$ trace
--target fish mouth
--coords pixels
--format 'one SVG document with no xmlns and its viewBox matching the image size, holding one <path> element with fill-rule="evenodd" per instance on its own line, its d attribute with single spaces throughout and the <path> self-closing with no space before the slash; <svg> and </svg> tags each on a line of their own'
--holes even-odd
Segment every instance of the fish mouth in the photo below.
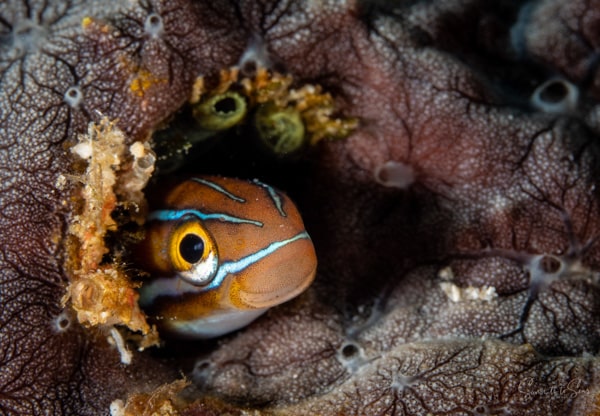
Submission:
<svg viewBox="0 0 600 416">
<path fill-rule="evenodd" d="M 314 269 L 303 279 L 298 280 L 296 284 L 290 286 L 289 282 L 284 282 L 276 287 L 272 290 L 262 291 L 259 290 L 255 291 L 243 289 L 239 290 L 239 295 L 242 302 L 249 307 L 254 309 L 259 308 L 267 308 L 275 306 L 285 302 L 297 296 L 307 289 L 313 281 L 315 277 L 317 268 L 315 264 Z"/>
<path fill-rule="evenodd" d="M 179 337 L 191 339 L 203 339 L 214 338 L 242 328 L 246 326 L 266 312 L 269 308 L 256 309 L 258 308 L 248 309 L 227 308 L 213 311 L 215 312 L 195 319 L 187 320 L 174 319 L 172 320 L 165 320 L 163 324 L 166 330 L 177 334 Z"/>
</svg>

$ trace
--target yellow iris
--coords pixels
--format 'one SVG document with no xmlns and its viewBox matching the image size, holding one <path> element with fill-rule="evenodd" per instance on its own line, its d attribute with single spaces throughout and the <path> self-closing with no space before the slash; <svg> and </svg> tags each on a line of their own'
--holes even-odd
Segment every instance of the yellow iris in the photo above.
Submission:
<svg viewBox="0 0 600 416">
<path fill-rule="evenodd" d="M 201 284 L 211 279 L 216 271 L 217 247 L 212 237 L 199 221 L 194 220 L 184 222 L 176 227 L 172 233 L 170 238 L 168 247 L 169 257 L 175 270 L 184 276 L 188 280 Z"/>
</svg>

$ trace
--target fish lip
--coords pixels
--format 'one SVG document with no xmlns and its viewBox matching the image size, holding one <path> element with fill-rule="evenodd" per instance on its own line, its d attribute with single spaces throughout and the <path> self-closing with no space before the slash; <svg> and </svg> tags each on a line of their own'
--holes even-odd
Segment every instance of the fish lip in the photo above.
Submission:
<svg viewBox="0 0 600 416">
<path fill-rule="evenodd" d="M 317 266 L 315 266 L 309 275 L 307 279 L 304 279 L 299 283 L 291 288 L 291 291 L 288 286 L 283 290 L 267 293 L 275 295 L 259 302 L 250 300 L 259 296 L 264 299 L 265 293 L 258 293 L 245 290 L 240 290 L 240 295 L 244 304 L 251 308 L 267 308 L 279 305 L 296 297 L 306 290 L 311 285 L 315 278 L 316 274 Z"/>
<path fill-rule="evenodd" d="M 265 313 L 270 308 L 250 309 L 226 308 L 222 309 L 216 309 L 215 313 L 194 319 L 186 320 L 175 319 L 162 321 L 163 326 L 166 331 L 176 334 L 179 338 L 196 339 L 206 339 L 218 337 L 245 327 Z"/>
</svg>

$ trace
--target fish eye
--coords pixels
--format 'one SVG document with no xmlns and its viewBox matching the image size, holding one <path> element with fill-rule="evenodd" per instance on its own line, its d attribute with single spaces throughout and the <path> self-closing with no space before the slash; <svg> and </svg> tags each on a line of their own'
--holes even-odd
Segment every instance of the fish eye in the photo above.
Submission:
<svg viewBox="0 0 600 416">
<path fill-rule="evenodd" d="M 179 251 L 182 258 L 189 263 L 196 263 L 201 260 L 202 256 L 204 252 L 204 242 L 201 237 L 192 233 L 190 233 L 185 235 L 179 244 Z"/>
<path fill-rule="evenodd" d="M 205 229 L 200 221 L 194 220 L 188 220 L 176 226 L 170 237 L 168 246 L 169 258 L 173 269 L 179 277 L 192 284 L 202 286 L 208 284 L 214 277 L 218 269 L 218 256 L 216 244 L 209 232 Z"/>
</svg>

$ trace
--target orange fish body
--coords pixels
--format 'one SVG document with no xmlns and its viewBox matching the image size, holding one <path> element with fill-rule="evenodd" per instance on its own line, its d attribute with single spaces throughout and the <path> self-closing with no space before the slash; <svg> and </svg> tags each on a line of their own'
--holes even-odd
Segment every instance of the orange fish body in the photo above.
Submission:
<svg viewBox="0 0 600 416">
<path fill-rule="evenodd" d="M 255 181 L 203 176 L 186 180 L 167 192 L 161 202 L 149 215 L 146 238 L 136 249 L 140 259 L 154 277 L 140 288 L 140 304 L 157 323 L 170 332 L 192 338 L 205 338 L 217 336 L 243 327 L 270 308 L 291 299 L 305 290 L 314 279 L 317 262 L 314 248 L 297 209 L 289 198 L 268 185 Z"/>
</svg>

